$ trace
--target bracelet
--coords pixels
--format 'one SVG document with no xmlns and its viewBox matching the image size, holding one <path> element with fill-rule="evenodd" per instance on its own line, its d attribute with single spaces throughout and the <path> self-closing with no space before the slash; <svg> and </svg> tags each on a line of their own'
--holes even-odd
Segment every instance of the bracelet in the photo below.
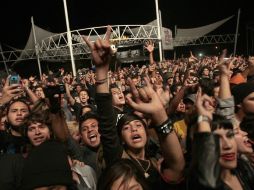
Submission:
<svg viewBox="0 0 254 190">
<path fill-rule="evenodd" d="M 208 116 L 203 115 L 199 115 L 197 121 L 197 123 L 204 122 L 204 121 L 210 123 L 210 120 Z"/>
<path fill-rule="evenodd" d="M 165 136 L 173 132 L 174 128 L 173 126 L 173 122 L 169 119 L 167 120 L 162 124 L 159 126 L 154 127 L 157 133 L 162 135 Z"/>
<path fill-rule="evenodd" d="M 106 77 L 106 78 L 98 80 L 96 80 L 95 84 L 98 85 L 104 84 L 104 83 L 108 82 L 108 77 Z"/>
</svg>

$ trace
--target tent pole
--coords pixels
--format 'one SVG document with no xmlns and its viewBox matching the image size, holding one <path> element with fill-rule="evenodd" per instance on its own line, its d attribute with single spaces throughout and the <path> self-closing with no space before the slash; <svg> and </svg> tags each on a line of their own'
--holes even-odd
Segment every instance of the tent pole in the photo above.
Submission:
<svg viewBox="0 0 254 190">
<path fill-rule="evenodd" d="M 159 14 L 160 18 L 159 16 L 160 20 L 160 33 L 161 35 L 163 31 L 164 33 L 164 29 L 162 32 L 163 27 L 161 26 L 163 26 L 162 21 L 161 11 L 159 9 Z M 162 55 L 162 59 L 165 60 L 164 50 L 162 41 L 161 43 Z M 165 36 L 165 35 L 164 34 L 164 36 Z"/>
<path fill-rule="evenodd" d="M 238 9 L 238 12 L 237 23 L 235 37 L 234 50 L 233 56 L 235 57 L 236 53 L 237 42 L 238 34 L 239 23 L 240 15 L 240 9 Z"/>
<path fill-rule="evenodd" d="M 246 54 L 248 57 L 249 53 L 249 45 L 248 42 L 249 44 L 248 40 L 249 42 L 248 35 L 248 24 L 246 27 Z"/>
<path fill-rule="evenodd" d="M 155 0 L 156 10 L 157 25 L 158 31 L 159 46 L 159 51 L 160 61 L 162 61 L 162 46 L 161 43 L 162 45 L 161 40 L 161 31 L 160 30 L 161 26 L 159 13 L 158 6 L 158 0 Z"/>
<path fill-rule="evenodd" d="M 6 63 L 5 59 L 6 60 L 5 56 L 4 56 L 1 43 L 0 44 L 0 48 L 1 54 L 4 64 L 7 75 L 9 75 L 8 67 L 7 67 Z"/>
<path fill-rule="evenodd" d="M 177 54 L 176 49 L 174 42 L 173 41 L 174 46 L 173 44 L 174 52 L 174 60 L 176 60 L 176 52 Z M 177 31 L 177 25 L 175 25 L 174 31 L 175 29 L 174 38 L 175 39 L 176 39 Z"/>
<path fill-rule="evenodd" d="M 38 46 L 36 38 L 35 30 L 34 25 L 34 21 L 32 16 L 31 18 L 32 27 L 34 42 L 35 49 L 37 60 L 39 70 L 40 78 L 41 80 L 42 78 L 42 74 L 40 60 L 39 55 Z"/>
<path fill-rule="evenodd" d="M 68 13 L 66 0 L 63 0 L 64 5 L 65 17 L 66 22 L 67 34 L 68 44 L 70 53 L 72 66 L 73 76 L 76 77 L 76 69 L 74 59 L 73 52 L 72 41 L 71 34 L 70 30 L 69 23 Z"/>
</svg>

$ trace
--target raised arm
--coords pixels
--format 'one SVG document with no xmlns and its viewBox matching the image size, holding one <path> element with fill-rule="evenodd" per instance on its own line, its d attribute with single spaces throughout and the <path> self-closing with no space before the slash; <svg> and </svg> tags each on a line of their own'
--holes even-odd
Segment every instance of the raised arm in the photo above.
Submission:
<svg viewBox="0 0 254 190">
<path fill-rule="evenodd" d="M 2 90 L 2 97 L 0 99 L 0 109 L 1 107 L 0 112 L 2 116 L 3 107 L 4 108 L 6 104 L 10 102 L 13 98 L 22 94 L 24 90 L 22 86 L 19 84 L 15 84 L 9 85 L 9 77 L 11 76 L 8 76 L 5 82 L 4 86 Z"/>
<path fill-rule="evenodd" d="M 69 84 L 68 83 L 66 79 L 64 78 L 65 89 L 66 91 L 66 95 L 69 101 L 70 105 L 74 105 L 75 104 L 75 100 L 72 96 L 70 92 Z"/>
<path fill-rule="evenodd" d="M 192 159 L 190 171 L 188 177 L 187 183 L 188 189 L 215 189 L 218 187 L 220 179 L 220 166 L 219 161 L 220 151 L 219 138 L 211 132 L 210 124 L 212 120 L 212 112 L 208 109 L 206 107 L 207 104 L 211 104 L 212 102 L 211 98 L 206 95 L 207 94 L 202 95 L 201 88 L 197 92 L 196 107 L 198 115 L 197 128 L 196 132 L 194 136 L 192 147 L 193 152 L 192 153 Z"/>
<path fill-rule="evenodd" d="M 154 64 L 153 52 L 154 50 L 154 43 L 151 41 L 147 41 L 145 44 L 144 48 L 147 49 L 148 53 L 149 51 L 149 59 L 150 65 Z"/>
<path fill-rule="evenodd" d="M 231 72 L 230 69 L 233 63 L 232 59 L 231 61 L 225 61 L 224 59 L 226 55 L 227 50 L 223 50 L 222 54 L 219 61 L 220 78 L 220 82 L 219 97 L 217 101 L 216 113 L 224 116 L 228 119 L 229 119 L 233 122 L 235 121 L 234 118 L 235 118 L 234 109 L 234 100 L 231 93 L 229 80 Z"/>
<path fill-rule="evenodd" d="M 37 102 L 39 99 L 34 92 L 30 89 L 28 85 L 24 84 L 22 85 L 24 85 L 24 89 L 26 93 L 29 97 L 31 100 L 31 101 L 33 104 Z"/>
<path fill-rule="evenodd" d="M 87 38 L 84 39 L 86 43 L 89 47 L 91 51 L 94 64 L 96 68 L 96 98 L 97 110 L 99 117 L 99 124 L 101 137 L 101 141 L 103 146 L 103 156 L 106 162 L 106 165 L 110 164 L 114 162 L 122 156 L 123 149 L 120 143 L 118 135 L 116 130 L 114 114 L 113 115 L 112 96 L 109 91 L 108 80 L 108 75 L 109 65 L 111 60 L 112 52 L 109 40 L 111 32 L 111 28 L 109 25 L 104 39 L 97 39 L 94 43 L 90 42 Z"/>
<path fill-rule="evenodd" d="M 155 126 L 155 129 L 159 138 L 160 144 L 164 159 L 163 163 L 163 167 L 161 171 L 163 175 L 166 179 L 170 179 L 171 182 L 176 182 L 183 177 L 183 171 L 185 163 L 182 150 L 178 139 L 176 134 L 173 129 L 173 124 L 168 117 L 164 108 L 157 94 L 154 90 L 147 77 L 144 78 L 146 86 L 141 89 L 136 89 L 135 85 L 129 80 L 131 87 L 133 98 L 127 96 L 127 102 L 131 107 L 140 112 L 150 115 L 153 122 Z"/>
<path fill-rule="evenodd" d="M 220 79 L 220 83 L 219 98 L 222 99 L 226 99 L 231 98 L 232 95 L 231 95 L 229 79 L 230 75 L 230 70 L 232 63 L 232 61 L 224 61 L 225 56 L 227 51 L 225 50 L 223 50 L 222 54 L 219 61 Z"/>
<path fill-rule="evenodd" d="M 167 113 L 169 116 L 174 113 L 177 108 L 178 104 L 180 103 L 184 96 L 184 94 L 187 88 L 186 86 L 182 86 L 178 93 L 177 92 L 177 96 L 174 96 L 172 100 L 169 102 L 169 106 L 167 110 Z"/>
<path fill-rule="evenodd" d="M 190 51 L 190 55 L 189 60 L 188 58 L 189 63 L 193 63 L 198 62 L 198 59 L 193 55 L 192 51 Z"/>
</svg>

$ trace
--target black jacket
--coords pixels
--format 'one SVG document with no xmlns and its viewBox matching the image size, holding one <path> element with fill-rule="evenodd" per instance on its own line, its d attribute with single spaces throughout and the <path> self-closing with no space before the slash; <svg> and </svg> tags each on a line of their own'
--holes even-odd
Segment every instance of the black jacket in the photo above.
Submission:
<svg viewBox="0 0 254 190">
<path fill-rule="evenodd" d="M 24 153 L 25 149 L 25 144 L 26 146 L 27 141 L 24 137 L 18 136 L 14 136 L 9 132 L 5 130 L 6 131 L 0 131 L 0 154 L 8 153 L 9 154 Z"/>
<path fill-rule="evenodd" d="M 7 190 L 16 190 L 20 188 L 21 182 L 21 177 L 22 171 L 24 164 L 24 159 L 22 155 L 18 154 L 5 154 L 0 156 L 0 189 Z"/>
</svg>

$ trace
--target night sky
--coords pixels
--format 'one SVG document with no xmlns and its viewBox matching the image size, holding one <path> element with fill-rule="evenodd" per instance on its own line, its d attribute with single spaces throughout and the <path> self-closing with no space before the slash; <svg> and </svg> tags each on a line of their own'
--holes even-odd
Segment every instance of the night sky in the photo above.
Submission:
<svg viewBox="0 0 254 190">
<path fill-rule="evenodd" d="M 246 37 L 246 32 L 245 28 L 247 23 L 254 23 L 253 6 L 250 6 L 250 1 L 240 1 L 236 3 L 228 0 L 199 1 L 177 0 L 173 1 L 169 0 L 159 0 L 159 6 L 161 10 L 163 26 L 170 28 L 173 32 L 175 24 L 180 28 L 196 27 L 212 23 L 233 15 L 237 15 L 235 17 L 215 31 L 211 34 L 218 34 L 235 33 L 238 8 L 241 8 L 241 15 L 239 31 L 240 33 L 238 50 L 239 54 L 245 52 Z M 35 24 L 44 29 L 57 33 L 65 32 L 66 29 L 63 4 L 63 0 L 1 0 L 0 7 L 1 29 L 1 37 L 0 42 L 5 50 L 6 45 L 22 49 L 25 45 L 30 32 L 31 24 L 30 19 L 33 15 Z M 155 5 L 155 0 L 94 0 L 67 0 L 71 30 L 97 26 L 110 25 L 146 24 L 156 18 Z M 189 49 L 199 49 L 193 46 Z M 206 47 L 198 47 L 202 49 Z"/>
</svg>

